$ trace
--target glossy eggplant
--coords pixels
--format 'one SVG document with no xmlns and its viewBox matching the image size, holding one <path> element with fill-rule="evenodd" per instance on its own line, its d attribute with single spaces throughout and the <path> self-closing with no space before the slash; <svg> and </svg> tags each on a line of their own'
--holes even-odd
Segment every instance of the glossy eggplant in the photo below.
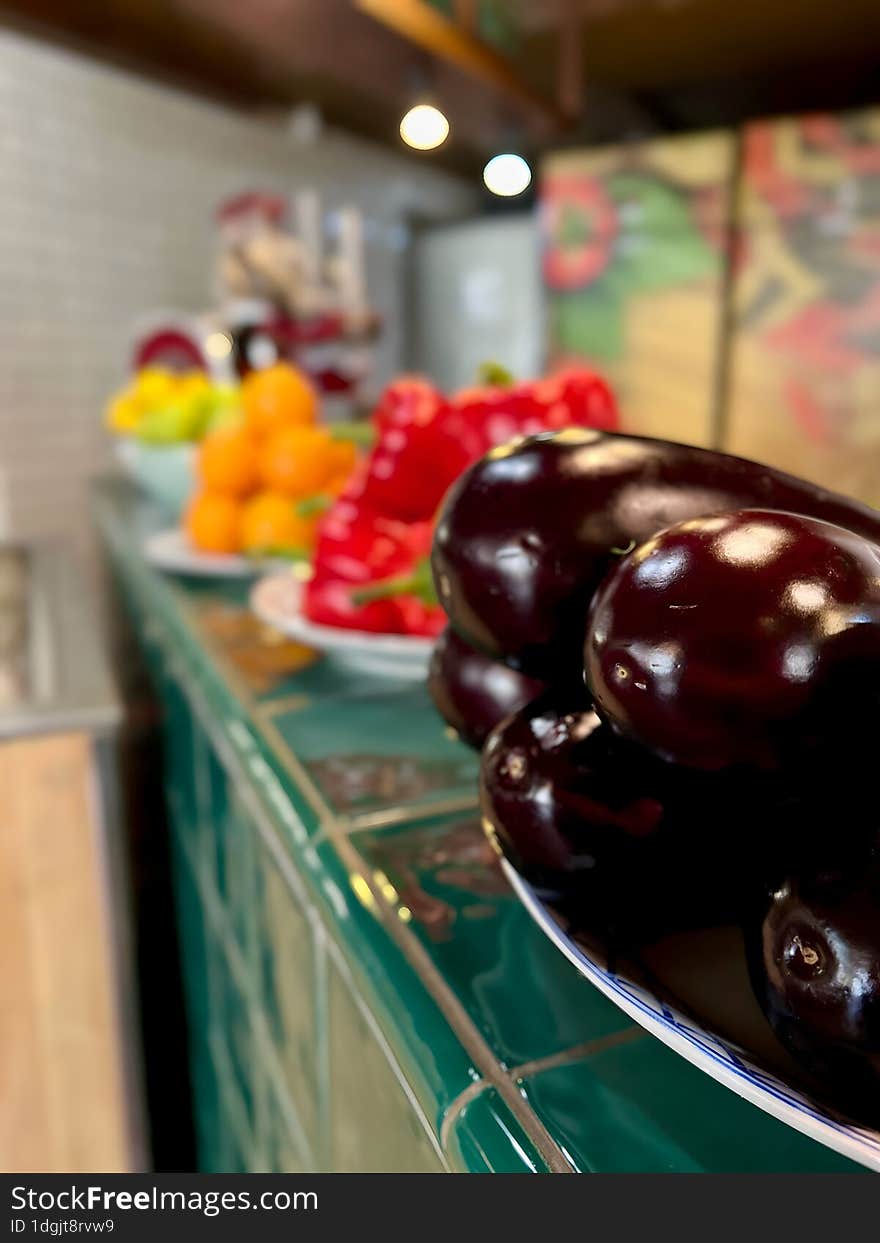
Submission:
<svg viewBox="0 0 880 1243">
<path fill-rule="evenodd" d="M 595 589 L 624 552 L 678 521 L 748 507 L 797 512 L 835 523 L 869 539 L 880 540 L 880 513 L 789 475 L 739 458 L 658 440 L 569 428 L 560 433 L 534 436 L 491 451 L 460 478 L 445 497 L 436 525 L 432 561 L 437 594 L 454 628 L 478 649 L 550 681 L 560 672 L 571 677 L 579 667 L 587 609 Z"/>
<path fill-rule="evenodd" d="M 544 684 L 485 656 L 473 648 L 448 627 L 438 639 L 431 657 L 428 681 L 428 688 L 438 712 L 464 742 L 477 750 L 481 748 L 488 734 L 503 718 L 516 711 L 535 698 L 545 689 Z"/>
<path fill-rule="evenodd" d="M 708 774 L 683 773 L 618 737 L 573 697 L 566 702 L 549 692 L 503 722 L 489 736 L 482 752 L 480 794 L 484 829 L 495 846 L 545 898 L 562 906 L 574 921 L 596 933 L 615 934 L 624 940 L 651 939 L 672 928 L 717 922 L 741 915 L 744 896 L 765 879 L 760 872 L 761 808 L 769 804 L 757 792 Z"/>
<path fill-rule="evenodd" d="M 834 756 L 852 768 L 880 718 L 880 548 L 842 528 L 801 516 L 762 510 L 744 510 L 731 514 L 679 523 L 642 545 L 622 561 L 596 594 L 590 613 L 585 644 L 585 671 L 599 714 L 618 731 L 676 764 L 714 770 L 740 765 L 779 770 L 805 758 L 828 765 Z"/>
<path fill-rule="evenodd" d="M 750 973 L 756 997 L 778 1039 L 805 1069 L 823 1083 L 839 1103 L 876 1124 L 880 1118 L 880 866 L 874 854 L 830 861 L 784 881 L 767 901 L 763 916 L 746 925 L 745 938 Z"/>
</svg>

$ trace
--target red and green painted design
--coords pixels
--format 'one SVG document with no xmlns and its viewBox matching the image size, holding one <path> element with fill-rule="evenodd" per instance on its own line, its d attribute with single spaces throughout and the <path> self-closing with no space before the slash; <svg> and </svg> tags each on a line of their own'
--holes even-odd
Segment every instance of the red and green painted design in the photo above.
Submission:
<svg viewBox="0 0 880 1243">
<path fill-rule="evenodd" d="M 845 115 L 822 115 L 752 124 L 743 137 L 743 240 L 737 327 L 758 339 L 790 365 L 782 393 L 788 413 L 802 437 L 826 447 L 846 442 L 858 413 L 854 387 L 880 359 L 880 112 L 873 110 Z"/>
<path fill-rule="evenodd" d="M 717 186 L 704 191 L 676 186 L 670 179 L 647 168 L 621 168 L 598 177 L 586 170 L 554 173 L 551 166 L 541 185 L 544 281 L 551 299 L 551 347 L 556 354 L 573 354 L 611 362 L 622 356 L 625 346 L 625 314 L 628 301 L 640 294 L 679 286 L 719 272 L 722 240 Z"/>
</svg>

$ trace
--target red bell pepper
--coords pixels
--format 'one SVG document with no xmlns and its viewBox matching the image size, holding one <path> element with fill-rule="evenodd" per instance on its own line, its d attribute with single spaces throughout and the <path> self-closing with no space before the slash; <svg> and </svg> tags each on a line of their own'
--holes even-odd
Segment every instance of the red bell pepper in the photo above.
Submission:
<svg viewBox="0 0 880 1243">
<path fill-rule="evenodd" d="M 532 384 L 534 402 L 539 406 L 544 429 L 555 431 L 568 426 L 588 427 L 608 431 L 618 430 L 619 422 L 616 400 L 610 388 L 603 378 L 587 367 L 571 366 Z"/>
<path fill-rule="evenodd" d="M 483 442 L 449 406 L 444 397 L 426 381 L 413 377 L 398 382 L 385 390 L 374 418 L 379 436 L 367 462 L 361 499 L 375 510 L 408 522 L 426 520 L 432 517 L 447 489 L 459 474 L 484 451 Z"/>
<path fill-rule="evenodd" d="M 345 497 L 320 522 L 312 578 L 306 587 L 304 607 L 307 618 L 317 623 L 351 629 L 390 633 L 434 633 L 438 620 L 432 611 L 437 602 L 421 602 L 413 593 L 423 595 L 431 589 L 428 562 L 432 532 L 431 523 L 404 523 L 375 513 L 361 503 Z M 409 602 L 416 599 L 419 609 Z"/>
<path fill-rule="evenodd" d="M 485 369 L 495 382 L 460 391 L 452 400 L 453 407 L 458 410 L 469 426 L 483 436 L 485 443 L 484 451 L 517 437 L 570 426 L 583 426 L 612 431 L 618 427 L 616 403 L 608 384 L 598 375 L 587 367 L 570 367 L 549 378 L 514 384 L 501 369 Z"/>
</svg>

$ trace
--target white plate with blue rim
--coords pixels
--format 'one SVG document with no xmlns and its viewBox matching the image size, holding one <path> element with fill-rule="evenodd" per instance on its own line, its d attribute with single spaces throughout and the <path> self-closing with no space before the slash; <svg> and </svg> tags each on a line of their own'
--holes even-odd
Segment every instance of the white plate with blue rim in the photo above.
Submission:
<svg viewBox="0 0 880 1243">
<path fill-rule="evenodd" d="M 647 988 L 611 970 L 583 944 L 571 936 L 553 910 L 547 906 L 507 860 L 500 861 L 508 881 L 538 927 L 586 979 L 634 1021 L 688 1061 L 743 1098 L 806 1135 L 858 1163 L 880 1172 L 880 1133 L 839 1119 L 777 1076 L 756 1063 L 752 1055 L 738 1045 L 704 1027 L 658 997 Z"/>
<path fill-rule="evenodd" d="M 345 629 L 312 622 L 303 612 L 303 583 L 291 569 L 266 575 L 252 589 L 250 599 L 251 608 L 260 620 L 289 637 L 325 653 L 339 663 L 359 672 L 406 681 L 425 681 L 434 639 L 411 635 L 377 633 Z"/>
</svg>

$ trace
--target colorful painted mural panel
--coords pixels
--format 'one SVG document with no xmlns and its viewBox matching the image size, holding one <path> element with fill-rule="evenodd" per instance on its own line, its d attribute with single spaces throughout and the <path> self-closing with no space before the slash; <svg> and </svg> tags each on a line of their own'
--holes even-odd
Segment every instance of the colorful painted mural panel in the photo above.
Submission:
<svg viewBox="0 0 880 1243">
<path fill-rule="evenodd" d="M 544 281 L 548 291 L 550 361 L 557 363 L 573 357 L 592 360 L 609 375 L 619 394 L 627 429 L 702 444 L 713 443 L 718 412 L 719 352 L 735 136 L 721 132 L 599 150 L 557 153 L 542 165 L 541 206 Z"/>
<path fill-rule="evenodd" d="M 730 451 L 767 461 L 880 506 L 880 109 L 843 115 L 804 117 L 752 124 L 744 131 L 741 187 L 738 199 L 739 239 L 733 294 L 733 333 L 730 344 L 730 387 L 725 445 Z"/>
</svg>

